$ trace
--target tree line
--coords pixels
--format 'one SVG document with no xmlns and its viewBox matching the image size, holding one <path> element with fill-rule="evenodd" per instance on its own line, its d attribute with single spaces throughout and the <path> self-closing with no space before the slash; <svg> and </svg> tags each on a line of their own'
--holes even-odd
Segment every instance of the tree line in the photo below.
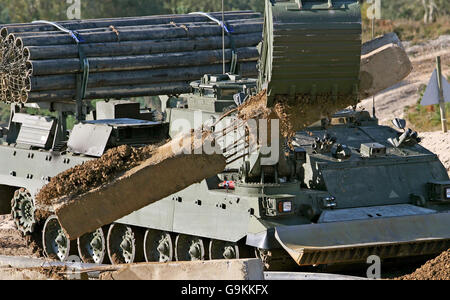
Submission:
<svg viewBox="0 0 450 300">
<path fill-rule="evenodd" d="M 81 19 L 124 17 L 165 14 L 178 14 L 199 11 L 209 12 L 221 10 L 222 0 L 154 0 L 150 1 L 146 0 L 0 0 L 0 23 L 11 23 L 28 22 L 41 19 L 50 20 L 54 21 L 67 19 L 67 9 L 79 1 L 81 8 Z M 264 9 L 264 0 L 225 0 L 225 10 L 253 10 L 262 12 Z"/>
<path fill-rule="evenodd" d="M 67 20 L 67 9 L 76 2 L 81 4 L 81 19 L 116 17 L 124 17 L 163 14 L 177 14 L 198 11 L 208 12 L 221 10 L 222 0 L 104 0 L 0 0 L 0 23 L 7 23 L 28 22 L 41 19 L 56 21 L 61 20 Z M 434 20 L 437 16 L 450 14 L 450 0 L 377 0 L 381 2 L 383 19 L 406 19 L 423 20 L 428 22 Z M 226 10 L 252 10 L 263 12 L 265 0 L 224 0 Z M 368 0 L 361 0 L 361 2 L 371 2 Z"/>
</svg>

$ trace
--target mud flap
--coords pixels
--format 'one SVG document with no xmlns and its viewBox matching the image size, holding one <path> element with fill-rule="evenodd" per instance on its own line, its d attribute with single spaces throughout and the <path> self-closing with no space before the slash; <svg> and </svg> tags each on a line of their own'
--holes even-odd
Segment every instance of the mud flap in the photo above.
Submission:
<svg viewBox="0 0 450 300">
<path fill-rule="evenodd" d="M 426 215 L 418 215 L 402 217 L 383 218 L 368 220 L 328 223 L 277 227 L 275 233 L 276 239 L 300 266 L 336 263 L 365 262 L 370 255 L 377 255 L 382 258 L 402 257 L 424 255 L 439 253 L 446 250 L 450 247 L 450 213 L 437 213 Z"/>
</svg>

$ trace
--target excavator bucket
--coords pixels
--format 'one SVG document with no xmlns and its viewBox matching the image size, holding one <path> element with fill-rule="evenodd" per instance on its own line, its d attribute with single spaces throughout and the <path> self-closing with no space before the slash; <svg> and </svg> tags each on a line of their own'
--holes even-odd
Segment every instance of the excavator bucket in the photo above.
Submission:
<svg viewBox="0 0 450 300">
<path fill-rule="evenodd" d="M 277 240 L 296 262 L 299 266 L 315 265 L 337 263 L 365 262 L 369 256 L 376 255 L 382 258 L 387 258 L 426 255 L 438 253 L 447 250 L 450 246 L 450 213 L 434 213 L 434 214 L 352 221 L 314 224 L 294 226 L 277 227 L 275 234 Z"/>
<path fill-rule="evenodd" d="M 342 109 L 349 105 L 354 104 L 357 97 L 361 58 L 361 8 L 358 0 L 333 0 L 331 7 L 329 1 L 320 0 L 310 1 L 292 1 L 266 1 L 263 41 L 259 66 L 259 79 L 260 89 L 267 89 L 268 100 L 267 105 L 272 108 L 278 100 L 276 96 L 287 96 L 292 102 L 319 103 L 333 107 L 338 106 L 337 110 Z M 307 109 L 308 113 L 318 113 L 314 120 L 319 120 L 321 116 L 319 110 Z M 320 103 L 330 97 L 334 100 L 330 103 Z"/>
</svg>

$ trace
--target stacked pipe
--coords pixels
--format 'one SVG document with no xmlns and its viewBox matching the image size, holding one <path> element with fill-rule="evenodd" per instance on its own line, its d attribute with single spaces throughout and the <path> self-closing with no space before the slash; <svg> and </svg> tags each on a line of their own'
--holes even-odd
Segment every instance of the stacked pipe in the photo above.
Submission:
<svg viewBox="0 0 450 300">
<path fill-rule="evenodd" d="M 49 24 L 37 23 L 4 25 L 0 31 L 0 100 L 7 103 L 46 102 L 66 102 L 75 101 L 82 67 L 79 49 L 89 60 L 89 72 L 85 99 L 118 98 L 184 93 L 189 91 L 189 81 L 200 79 L 205 74 L 223 72 L 222 27 L 204 15 L 196 14 L 110 19 L 85 20 L 57 22 L 63 27 L 71 31 L 76 31 L 76 35 L 82 40 L 79 47 L 71 35 Z M 247 76 L 257 76 L 256 62 L 259 55 L 256 46 L 261 41 L 262 21 L 259 14 L 249 11 L 225 12 L 227 27 L 233 32 L 225 37 L 225 52 L 226 70 L 230 68 L 233 50 L 237 54 L 239 75 Z M 220 19 L 222 13 L 211 13 L 210 16 Z"/>
</svg>

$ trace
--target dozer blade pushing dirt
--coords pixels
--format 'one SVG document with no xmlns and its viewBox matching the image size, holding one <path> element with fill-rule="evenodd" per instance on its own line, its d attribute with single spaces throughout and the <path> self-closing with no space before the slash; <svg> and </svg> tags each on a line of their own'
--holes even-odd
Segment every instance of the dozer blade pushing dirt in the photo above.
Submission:
<svg viewBox="0 0 450 300">
<path fill-rule="evenodd" d="M 190 140 L 190 136 L 182 136 L 158 148 L 151 158 L 143 162 L 138 166 L 126 172 L 109 183 L 80 195 L 67 196 L 57 200 L 54 209 L 61 225 L 70 240 L 74 240 L 86 233 L 91 232 L 99 228 L 131 213 L 143 207 L 170 195 L 206 178 L 213 176 L 225 169 L 226 161 L 224 156 L 220 154 L 209 155 L 203 154 L 184 154 L 184 148 L 174 151 L 173 144 L 185 140 Z M 193 145 L 193 153 L 197 147 L 201 147 L 201 140 L 199 144 Z"/>
<path fill-rule="evenodd" d="M 436 214 L 421 215 L 341 222 L 315 224 L 295 226 L 277 227 L 275 235 L 278 241 L 300 266 L 336 263 L 365 262 L 370 255 L 376 255 L 382 258 L 387 258 L 426 255 L 443 252 L 450 247 L 450 213 L 434 213 Z"/>
</svg>

